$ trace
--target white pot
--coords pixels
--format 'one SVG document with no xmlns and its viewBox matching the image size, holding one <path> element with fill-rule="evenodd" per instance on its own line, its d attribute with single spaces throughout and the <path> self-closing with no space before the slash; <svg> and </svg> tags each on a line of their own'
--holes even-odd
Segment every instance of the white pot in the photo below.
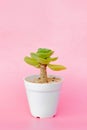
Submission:
<svg viewBox="0 0 87 130">
<path fill-rule="evenodd" d="M 39 77 L 36 75 L 31 75 L 33 76 L 26 77 L 24 80 L 24 82 L 26 90 L 28 101 L 30 108 L 31 114 L 35 117 L 46 118 L 50 117 L 55 116 L 57 110 L 59 99 L 60 89 L 63 81 L 62 77 L 61 80 L 57 82 L 43 83 L 44 84 L 38 83 L 33 83 L 28 81 L 31 80 L 36 77 Z M 59 76 L 56 78 L 60 78 Z"/>
</svg>

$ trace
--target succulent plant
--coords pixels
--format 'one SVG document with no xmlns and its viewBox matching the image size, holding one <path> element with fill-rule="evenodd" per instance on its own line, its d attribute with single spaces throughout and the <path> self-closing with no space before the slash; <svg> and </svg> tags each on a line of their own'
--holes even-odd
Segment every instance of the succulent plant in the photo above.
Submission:
<svg viewBox="0 0 87 130">
<path fill-rule="evenodd" d="M 30 57 L 28 56 L 26 56 L 24 57 L 24 61 L 28 64 L 40 69 L 40 78 L 42 83 L 46 83 L 48 81 L 47 78 L 48 80 L 47 75 L 47 68 L 48 66 L 51 70 L 55 71 L 58 71 L 66 69 L 67 68 L 62 65 L 57 65 L 51 64 L 49 63 L 55 61 L 59 58 L 57 57 L 50 57 L 53 55 L 54 51 L 50 49 L 44 48 L 39 48 L 35 53 L 33 52 L 30 53 Z"/>
</svg>

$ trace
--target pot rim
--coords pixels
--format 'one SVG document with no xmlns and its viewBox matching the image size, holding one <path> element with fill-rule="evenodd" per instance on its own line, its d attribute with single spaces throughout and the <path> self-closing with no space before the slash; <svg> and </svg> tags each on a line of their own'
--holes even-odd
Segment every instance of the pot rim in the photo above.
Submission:
<svg viewBox="0 0 87 130">
<path fill-rule="evenodd" d="M 35 77 L 39 77 L 39 75 L 35 74 L 36 75 L 31 75 L 27 76 L 23 79 L 25 83 L 26 82 L 30 84 L 35 84 L 39 85 L 42 84 L 40 85 L 44 84 L 42 85 L 46 84 L 44 85 L 49 84 L 61 84 L 59 83 L 63 82 L 64 78 L 58 75 L 48 75 L 48 77 L 52 77 L 50 76 L 54 77 L 62 79 L 61 80 L 57 82 L 53 82 L 43 83 L 36 83 L 28 81 L 28 79 Z"/>
</svg>

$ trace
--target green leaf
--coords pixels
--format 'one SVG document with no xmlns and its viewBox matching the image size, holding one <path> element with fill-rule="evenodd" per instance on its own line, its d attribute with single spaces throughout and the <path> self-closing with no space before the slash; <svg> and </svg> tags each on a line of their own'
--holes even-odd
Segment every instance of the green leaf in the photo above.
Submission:
<svg viewBox="0 0 87 130">
<path fill-rule="evenodd" d="M 44 59 L 38 56 L 37 55 L 36 53 L 32 53 L 30 54 L 32 58 L 36 60 L 38 63 L 43 64 L 49 64 L 50 60 L 48 59 Z"/>
<path fill-rule="evenodd" d="M 52 51 L 52 50 L 45 48 L 39 48 L 37 52 L 40 53 L 47 53 Z"/>
<path fill-rule="evenodd" d="M 47 61 L 48 59 L 51 63 L 51 61 L 55 61 L 59 58 L 57 57 L 53 57 L 55 58 L 47 58 Z"/>
<path fill-rule="evenodd" d="M 24 56 L 24 61 L 28 64 L 29 64 L 37 68 L 40 68 L 40 64 L 34 59 L 27 56 L 25 58 Z"/>
<path fill-rule="evenodd" d="M 66 67 L 62 65 L 58 65 L 48 64 L 48 67 L 53 70 L 56 71 L 60 71 L 66 69 Z"/>
<path fill-rule="evenodd" d="M 50 57 L 54 52 L 52 51 L 48 51 L 50 52 L 38 52 L 36 53 L 37 55 L 38 56 L 45 59 Z"/>
</svg>

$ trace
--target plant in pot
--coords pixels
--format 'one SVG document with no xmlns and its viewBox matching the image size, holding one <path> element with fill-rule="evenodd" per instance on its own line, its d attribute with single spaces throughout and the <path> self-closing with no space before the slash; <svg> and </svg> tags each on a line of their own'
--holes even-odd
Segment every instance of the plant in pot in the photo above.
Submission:
<svg viewBox="0 0 87 130">
<path fill-rule="evenodd" d="M 29 56 L 25 56 L 24 59 L 24 61 L 28 64 L 33 66 L 41 70 L 39 75 L 35 75 L 29 76 L 24 79 L 24 82 L 26 90 L 28 101 L 30 108 L 31 113 L 34 117 L 45 118 L 52 117 L 56 115 L 56 113 L 58 105 L 60 90 L 63 80 L 64 79 L 58 76 L 48 75 L 47 74 L 47 68 L 48 66 L 51 70 L 58 71 L 66 69 L 67 68 L 62 65 L 55 65 L 50 63 L 53 61 L 55 61 L 59 58 L 57 57 L 50 57 L 53 55 L 54 51 L 50 49 L 44 48 L 40 48 L 35 52 L 31 52 L 30 54 L 30 58 Z"/>
</svg>

